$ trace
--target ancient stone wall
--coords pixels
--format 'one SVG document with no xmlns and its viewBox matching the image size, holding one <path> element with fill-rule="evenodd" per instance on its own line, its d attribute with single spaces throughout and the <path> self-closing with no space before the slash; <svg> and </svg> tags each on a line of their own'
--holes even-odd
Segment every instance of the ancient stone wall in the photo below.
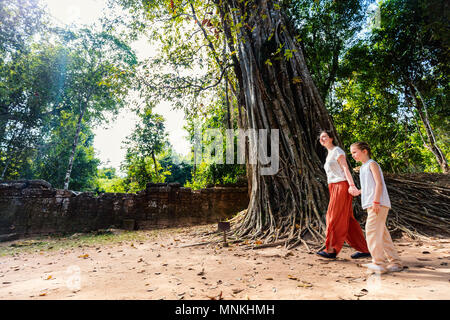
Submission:
<svg viewBox="0 0 450 320">
<path fill-rule="evenodd" d="M 182 188 L 178 183 L 166 184 L 149 184 L 146 189 L 135 194 L 105 193 L 97 196 L 89 192 L 78 192 L 55 189 L 47 182 L 42 180 L 22 181 L 0 181 L 0 234 L 3 238 L 42 234 L 59 233 L 87 232 L 112 227 L 130 229 L 143 229 L 208 223 L 212 223 L 228 218 L 247 207 L 249 201 L 246 187 L 214 187 L 194 191 L 189 188 Z"/>
</svg>

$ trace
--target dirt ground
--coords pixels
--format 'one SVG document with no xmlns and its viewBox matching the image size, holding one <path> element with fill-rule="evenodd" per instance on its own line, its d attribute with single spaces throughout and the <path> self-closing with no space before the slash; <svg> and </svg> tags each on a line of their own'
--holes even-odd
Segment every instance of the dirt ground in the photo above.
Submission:
<svg viewBox="0 0 450 320">
<path fill-rule="evenodd" d="M 303 246 L 288 251 L 281 247 L 255 250 L 248 248 L 248 244 L 240 243 L 224 247 L 218 244 L 192 246 L 188 245 L 208 242 L 216 238 L 207 233 L 217 229 L 216 225 L 192 227 L 146 231 L 137 231 L 125 240 L 98 243 L 94 240 L 88 243 L 73 241 L 72 246 L 58 247 L 58 239 L 44 249 L 22 250 L 19 241 L 0 244 L 3 254 L 0 258 L 0 299 L 52 300 L 91 299 L 187 300 L 222 299 L 227 300 L 248 299 L 252 300 L 269 299 L 299 300 L 304 299 L 369 299 L 432 299 L 445 300 L 450 299 L 450 239 L 412 240 L 402 238 L 394 241 L 407 268 L 400 272 L 377 275 L 368 273 L 361 263 L 368 263 L 369 259 L 351 260 L 352 248 L 344 247 L 337 260 L 330 261 L 308 252 Z"/>
</svg>

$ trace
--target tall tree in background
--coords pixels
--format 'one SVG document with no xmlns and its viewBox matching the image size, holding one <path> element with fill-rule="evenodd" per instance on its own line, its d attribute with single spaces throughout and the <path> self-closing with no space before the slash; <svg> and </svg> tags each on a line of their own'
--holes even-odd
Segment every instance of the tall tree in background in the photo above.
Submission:
<svg viewBox="0 0 450 320">
<path fill-rule="evenodd" d="M 15 176 L 22 165 L 30 154 L 30 142 L 38 139 L 37 130 L 46 111 L 45 106 L 48 101 L 50 88 L 47 77 L 54 71 L 48 63 L 48 55 L 36 52 L 33 39 L 34 35 L 45 30 L 45 22 L 42 8 L 38 6 L 37 1 L 2 1 L 0 3 L 0 134 L 0 180 L 8 176 Z"/>
<path fill-rule="evenodd" d="M 58 117 L 54 116 L 50 124 L 43 127 L 49 130 L 45 135 L 42 135 L 42 141 L 38 143 L 29 168 L 29 173 L 25 169 L 22 175 L 23 178 L 34 179 L 42 179 L 48 181 L 54 188 L 62 188 L 67 168 L 67 161 L 72 150 L 73 137 L 77 129 L 77 115 L 66 111 L 61 111 Z M 71 175 L 71 190 L 75 190 L 79 191 L 83 190 L 92 191 L 95 189 L 95 181 L 97 174 L 97 168 L 100 164 L 100 160 L 96 158 L 93 146 L 94 135 L 87 123 L 83 123 L 79 135 L 79 140 L 74 159 Z"/>
<path fill-rule="evenodd" d="M 345 67 L 341 73 L 341 87 L 352 87 L 346 96 L 340 89 L 342 99 L 350 101 L 366 114 L 375 114 L 377 109 L 385 114 L 375 122 L 377 128 L 368 126 L 365 131 L 381 132 L 381 124 L 389 125 L 388 119 L 398 118 L 389 123 L 400 123 L 401 117 L 412 123 L 426 148 L 431 151 L 443 172 L 448 172 L 448 163 L 443 149 L 439 144 L 439 139 L 444 146 L 448 128 L 448 83 L 449 47 L 448 35 L 444 30 L 447 25 L 442 23 L 449 14 L 448 4 L 439 1 L 407 0 L 388 0 L 380 3 L 380 23 L 373 28 L 367 38 L 361 40 L 350 49 L 344 60 Z M 376 102 L 381 96 L 390 99 L 391 103 L 381 108 Z M 444 131 L 441 137 L 437 136 L 433 127 L 433 123 Z M 355 91 L 361 91 L 361 101 Z M 374 139 L 382 144 L 382 139 Z M 397 96 L 393 99 L 388 97 L 393 95 Z M 398 135 L 392 131 L 388 134 Z M 355 119 L 362 120 L 359 115 Z M 366 92 L 360 90 L 366 88 Z"/>
<path fill-rule="evenodd" d="M 152 112 L 152 106 L 148 106 L 138 113 L 140 119 L 132 133 L 125 142 L 127 150 L 126 158 L 123 167 L 128 174 L 128 178 L 134 180 L 137 184 L 139 190 L 143 190 L 148 182 L 164 182 L 164 176 L 167 172 L 160 173 L 161 166 L 156 159 L 157 155 L 161 153 L 167 142 L 167 133 L 165 132 L 164 119 L 161 115 Z M 153 165 L 152 171 L 154 171 L 154 176 L 150 171 L 149 162 L 150 158 Z"/>
<path fill-rule="evenodd" d="M 100 123 L 105 122 L 107 113 L 115 115 L 122 106 L 131 84 L 136 57 L 129 47 L 122 41 L 105 31 L 96 32 L 86 29 L 71 31 L 51 27 L 46 14 L 36 1 L 13 0 L 0 2 L 0 71 L 0 179 L 29 178 L 45 178 L 53 182 L 55 186 L 68 188 L 76 161 L 75 156 L 79 155 L 77 180 L 73 187 L 87 188 L 86 182 L 92 175 L 91 165 L 96 166 L 97 161 L 93 160 L 92 137 L 91 128 Z M 61 181 L 55 182 L 54 177 L 60 177 L 63 170 Z M 81 134 L 83 147 L 78 148 Z M 61 167 L 61 161 L 66 161 L 65 168 Z M 78 170 L 83 167 L 91 169 L 86 171 Z M 68 138 L 70 134 L 71 144 L 67 145 Z M 103 26 L 103 30 L 111 30 L 107 26 Z M 45 172 L 52 172 L 52 176 L 48 176 Z"/>
<path fill-rule="evenodd" d="M 297 0 L 291 2 L 290 15 L 292 19 L 305 56 L 308 67 L 315 82 L 324 101 L 327 101 L 333 85 L 340 70 L 341 58 L 343 54 L 350 48 L 355 40 L 356 35 L 360 32 L 365 21 L 365 17 L 368 10 L 368 6 L 371 1 L 357 0 L 343 0 L 339 1 L 331 0 Z"/>
<path fill-rule="evenodd" d="M 67 52 L 67 64 L 65 84 L 67 101 L 71 106 L 74 113 L 78 115 L 77 123 L 67 169 L 64 180 L 64 189 L 68 189 L 75 154 L 83 121 L 92 121 L 104 119 L 104 113 L 109 112 L 116 114 L 123 105 L 130 85 L 130 75 L 136 62 L 135 56 L 127 45 L 107 33 L 94 33 L 86 29 L 78 32 L 63 32 Z"/>
</svg>

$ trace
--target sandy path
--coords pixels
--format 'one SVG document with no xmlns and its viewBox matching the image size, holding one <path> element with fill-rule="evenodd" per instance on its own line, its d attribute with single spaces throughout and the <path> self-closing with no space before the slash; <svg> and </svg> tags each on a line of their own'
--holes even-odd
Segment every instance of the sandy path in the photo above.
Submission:
<svg viewBox="0 0 450 320">
<path fill-rule="evenodd" d="M 144 241 L 120 243 L 109 245 L 94 245 L 34 253 L 20 253 L 13 256 L 0 257 L 0 299 L 171 299 L 208 299 L 220 296 L 224 299 L 288 299 L 450 299 L 450 239 L 445 239 L 422 242 L 401 239 L 395 242 L 401 257 L 408 268 L 401 272 L 381 275 L 368 275 L 365 269 L 357 264 L 368 263 L 369 259 L 351 260 L 350 255 L 354 250 L 344 247 L 337 261 L 330 261 L 308 253 L 301 247 L 288 252 L 282 248 L 271 248 L 256 250 L 244 250 L 242 245 L 233 245 L 226 249 L 216 245 L 189 247 L 182 246 L 208 240 L 202 233 L 215 229 L 214 225 L 160 231 Z"/>
</svg>

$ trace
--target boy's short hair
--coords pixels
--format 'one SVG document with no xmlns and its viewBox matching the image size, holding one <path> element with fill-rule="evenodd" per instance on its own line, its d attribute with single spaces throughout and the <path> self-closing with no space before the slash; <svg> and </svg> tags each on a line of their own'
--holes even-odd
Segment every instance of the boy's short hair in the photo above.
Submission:
<svg viewBox="0 0 450 320">
<path fill-rule="evenodd" d="M 353 143 L 350 147 L 353 146 L 357 147 L 359 150 L 364 151 L 362 150 L 367 150 L 368 154 L 371 159 L 372 155 L 371 149 L 368 143 L 363 141 L 360 141 L 358 142 Z"/>
</svg>

